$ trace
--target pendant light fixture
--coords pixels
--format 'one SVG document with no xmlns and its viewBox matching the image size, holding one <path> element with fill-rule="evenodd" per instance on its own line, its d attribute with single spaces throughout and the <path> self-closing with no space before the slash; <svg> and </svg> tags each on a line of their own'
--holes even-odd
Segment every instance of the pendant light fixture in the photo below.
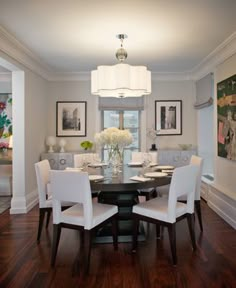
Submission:
<svg viewBox="0 0 236 288">
<path fill-rule="evenodd" d="M 119 34 L 116 36 L 121 42 L 121 46 L 116 53 L 116 57 L 120 63 L 110 66 L 106 65 L 102 66 L 98 66 L 97 69 L 91 72 L 91 93 L 103 97 L 138 97 L 143 95 L 147 95 L 151 93 L 151 72 L 147 70 L 146 66 L 132 66 L 128 64 L 124 63 L 128 55 L 126 50 L 123 47 L 123 40 L 128 36 L 124 34 Z"/>
</svg>

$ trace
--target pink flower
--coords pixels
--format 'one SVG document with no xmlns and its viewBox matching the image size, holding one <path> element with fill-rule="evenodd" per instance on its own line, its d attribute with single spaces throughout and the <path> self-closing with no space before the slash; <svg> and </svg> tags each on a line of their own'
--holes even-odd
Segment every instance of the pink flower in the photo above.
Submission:
<svg viewBox="0 0 236 288">
<path fill-rule="evenodd" d="M 0 149 L 8 149 L 9 145 L 9 143 L 1 142 L 0 143 Z"/>
</svg>

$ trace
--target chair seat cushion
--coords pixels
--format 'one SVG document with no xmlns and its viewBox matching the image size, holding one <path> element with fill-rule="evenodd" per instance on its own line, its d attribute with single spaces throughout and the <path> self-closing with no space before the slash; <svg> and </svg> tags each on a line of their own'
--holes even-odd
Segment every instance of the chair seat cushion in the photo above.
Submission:
<svg viewBox="0 0 236 288">
<path fill-rule="evenodd" d="M 118 207 L 114 205 L 103 204 L 99 203 L 93 203 L 93 212 L 92 223 L 85 223 L 83 208 L 83 204 L 77 204 L 63 211 L 61 215 L 61 222 L 69 223 L 70 224 L 75 225 L 84 226 L 85 229 L 89 230 L 98 225 L 118 212 Z"/>
<path fill-rule="evenodd" d="M 154 199 L 144 202 L 141 203 L 134 206 L 133 207 L 133 213 L 135 213 L 141 215 L 158 220 L 164 221 L 166 222 L 173 223 L 176 221 L 171 221 L 168 217 L 168 199 L 166 198 L 154 198 Z M 177 202 L 176 205 L 176 218 L 186 213 L 187 209 L 187 205 L 184 203 Z"/>
</svg>

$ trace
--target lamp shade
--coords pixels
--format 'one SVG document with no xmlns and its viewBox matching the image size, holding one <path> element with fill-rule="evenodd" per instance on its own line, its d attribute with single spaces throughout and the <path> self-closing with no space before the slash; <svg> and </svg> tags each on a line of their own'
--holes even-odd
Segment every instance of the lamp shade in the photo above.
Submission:
<svg viewBox="0 0 236 288">
<path fill-rule="evenodd" d="M 132 66 L 124 63 L 120 63 L 112 66 L 98 66 L 97 69 L 91 72 L 91 93 L 103 97 L 135 97 L 139 96 L 151 94 L 151 72 L 147 70 L 146 66 Z"/>
</svg>

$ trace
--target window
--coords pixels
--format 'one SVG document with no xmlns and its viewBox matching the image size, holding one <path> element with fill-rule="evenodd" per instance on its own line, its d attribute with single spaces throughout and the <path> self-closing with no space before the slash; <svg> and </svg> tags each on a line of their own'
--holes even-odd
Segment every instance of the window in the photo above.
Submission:
<svg viewBox="0 0 236 288">
<path fill-rule="evenodd" d="M 102 121 L 103 121 L 102 125 L 103 129 L 105 129 L 111 127 L 115 127 L 121 129 L 129 129 L 133 137 L 133 143 L 125 148 L 124 151 L 124 163 L 128 163 L 130 161 L 131 157 L 131 152 L 134 151 L 139 151 L 140 149 L 140 111 L 132 110 L 128 111 L 124 110 L 125 111 L 119 110 L 104 110 L 103 113 Z M 106 149 L 104 149 L 104 160 L 106 161 L 108 158 Z"/>
</svg>

